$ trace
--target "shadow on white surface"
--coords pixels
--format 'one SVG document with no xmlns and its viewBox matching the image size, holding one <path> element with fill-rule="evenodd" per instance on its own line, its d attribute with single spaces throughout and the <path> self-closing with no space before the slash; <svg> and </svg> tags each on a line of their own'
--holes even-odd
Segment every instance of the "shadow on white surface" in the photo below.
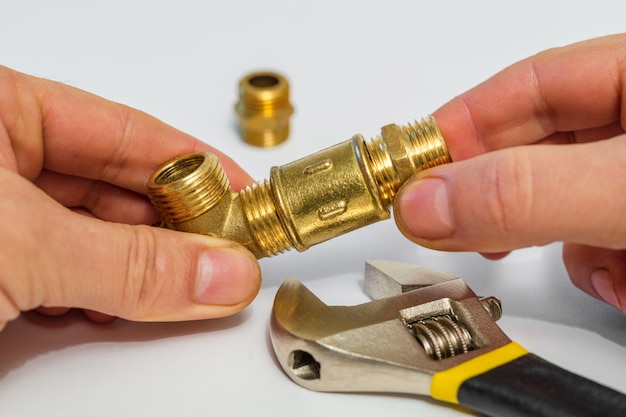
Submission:
<svg viewBox="0 0 626 417">
<path fill-rule="evenodd" d="M 244 324 L 252 314 L 248 309 L 230 317 L 210 320 L 173 323 L 139 323 L 118 319 L 112 323 L 102 325 L 90 322 L 79 310 L 72 310 L 65 315 L 58 317 L 48 317 L 35 312 L 27 312 L 14 322 L 10 322 L 0 336 L 0 380 L 13 370 L 38 357 L 69 348 L 84 345 L 104 343 L 137 343 L 150 342 L 212 332 L 222 332 Z"/>
</svg>

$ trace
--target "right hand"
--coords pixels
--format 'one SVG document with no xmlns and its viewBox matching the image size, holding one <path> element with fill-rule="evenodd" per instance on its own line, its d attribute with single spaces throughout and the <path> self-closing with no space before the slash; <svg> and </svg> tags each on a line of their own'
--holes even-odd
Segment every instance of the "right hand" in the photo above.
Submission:
<svg viewBox="0 0 626 417">
<path fill-rule="evenodd" d="M 455 162 L 430 169 L 418 174 L 401 188 L 395 199 L 395 214 L 400 230 L 412 241 L 433 249 L 483 252 L 488 258 L 500 258 L 513 249 L 564 241 L 564 261 L 572 282 L 586 292 L 626 312 L 626 137 L 625 133 L 626 119 L 626 35 L 617 35 L 588 41 L 547 51 L 512 65 L 480 85 L 450 101 L 434 113 Z"/>
</svg>

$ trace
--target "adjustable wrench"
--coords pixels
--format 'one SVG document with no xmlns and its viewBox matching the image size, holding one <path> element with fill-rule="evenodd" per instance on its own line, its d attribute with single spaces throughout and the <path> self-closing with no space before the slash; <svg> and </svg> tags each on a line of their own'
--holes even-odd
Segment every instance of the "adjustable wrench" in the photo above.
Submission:
<svg viewBox="0 0 626 417">
<path fill-rule="evenodd" d="M 418 266 L 385 261 L 368 261 L 365 270 L 365 291 L 375 300 L 358 306 L 327 306 L 297 280 L 289 279 L 278 289 L 271 314 L 270 333 L 276 356 L 286 374 L 299 385 L 316 391 L 369 392 L 388 392 L 416 394 L 455 404 L 492 416 L 626 416 L 626 396 L 554 365 L 529 352 L 519 344 L 511 341 L 495 323 L 501 314 L 501 306 L 497 298 L 478 298 L 460 277 Z"/>
</svg>

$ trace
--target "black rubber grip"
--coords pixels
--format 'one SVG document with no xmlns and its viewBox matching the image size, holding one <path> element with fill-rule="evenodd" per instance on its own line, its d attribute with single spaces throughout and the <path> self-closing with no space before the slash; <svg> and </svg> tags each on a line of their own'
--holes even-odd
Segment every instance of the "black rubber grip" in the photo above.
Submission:
<svg viewBox="0 0 626 417">
<path fill-rule="evenodd" d="M 560 368 L 532 354 L 527 354 L 506 364 L 464 381 L 458 390 L 457 397 L 460 404 L 490 416 L 533 417 L 587 417 L 592 416 L 613 417 L 626 417 L 626 396 L 618 392 Z"/>
</svg>

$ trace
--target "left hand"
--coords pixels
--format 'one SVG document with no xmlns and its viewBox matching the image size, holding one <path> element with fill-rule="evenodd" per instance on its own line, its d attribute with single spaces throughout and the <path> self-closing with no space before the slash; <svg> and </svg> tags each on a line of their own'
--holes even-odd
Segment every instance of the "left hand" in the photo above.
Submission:
<svg viewBox="0 0 626 417">
<path fill-rule="evenodd" d="M 215 153 L 226 170 L 233 188 L 238 189 L 250 182 L 250 177 L 230 159 L 208 145 L 143 113 L 62 84 L 29 76 L 0 66 L 0 181 L 2 192 L 0 203 L 0 329 L 22 311 L 43 307 L 44 313 L 59 314 L 71 307 L 83 308 L 96 321 L 107 321 L 116 316 L 134 320 L 161 321 L 202 319 L 233 314 L 251 302 L 260 287 L 260 269 L 253 255 L 238 244 L 219 239 L 147 226 L 157 221 L 157 216 L 145 194 L 145 184 L 152 173 L 165 161 L 179 154 L 201 150 Z"/>
</svg>

